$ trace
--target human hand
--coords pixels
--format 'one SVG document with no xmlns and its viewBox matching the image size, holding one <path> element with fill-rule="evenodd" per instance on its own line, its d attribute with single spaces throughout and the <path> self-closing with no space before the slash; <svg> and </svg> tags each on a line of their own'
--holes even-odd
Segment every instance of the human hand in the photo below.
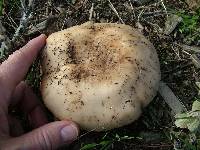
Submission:
<svg viewBox="0 0 200 150">
<path fill-rule="evenodd" d="M 38 100 L 36 96 L 28 86 L 23 80 L 29 68 L 36 57 L 41 48 L 45 45 L 46 38 L 45 34 L 32 40 L 19 50 L 10 55 L 9 58 L 0 65 L 0 150 L 9 149 L 17 149 L 22 150 L 26 149 L 30 150 L 32 149 L 36 150 L 45 149 L 54 149 L 64 144 L 68 144 L 77 138 L 78 134 L 78 128 L 73 122 L 69 121 L 58 121 L 47 124 L 47 119 Z M 36 129 L 28 133 L 21 135 L 22 128 L 17 120 L 10 116 L 8 112 L 8 107 L 16 106 L 16 105 L 20 107 L 21 110 L 25 112 Z M 11 123 L 15 125 L 17 129 L 13 131 L 9 126 Z M 16 136 L 18 137 L 13 137 L 13 133 Z"/>
</svg>

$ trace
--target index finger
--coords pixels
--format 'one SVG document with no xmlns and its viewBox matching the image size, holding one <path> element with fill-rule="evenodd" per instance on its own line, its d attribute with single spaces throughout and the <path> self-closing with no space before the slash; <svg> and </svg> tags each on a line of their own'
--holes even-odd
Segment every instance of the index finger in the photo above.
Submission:
<svg viewBox="0 0 200 150">
<path fill-rule="evenodd" d="M 38 53 L 45 44 L 46 38 L 47 37 L 43 34 L 38 37 L 35 38 L 28 42 L 25 46 L 20 49 L 16 51 L 11 55 L 10 54 L 9 58 L 0 65 L 0 90 L 4 92 L 2 94 L 8 98 L 12 95 L 11 94 L 15 88 L 24 78 L 29 68 L 35 59 Z"/>
</svg>

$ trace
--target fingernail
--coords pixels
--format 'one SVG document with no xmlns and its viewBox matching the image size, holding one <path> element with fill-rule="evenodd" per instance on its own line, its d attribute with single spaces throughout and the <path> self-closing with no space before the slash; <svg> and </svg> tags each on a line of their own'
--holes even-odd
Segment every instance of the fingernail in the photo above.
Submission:
<svg viewBox="0 0 200 150">
<path fill-rule="evenodd" d="M 65 126 L 65 127 L 61 129 L 61 134 L 63 141 L 67 142 L 70 141 L 74 141 L 76 138 L 77 140 L 78 132 L 77 126 L 76 128 L 75 126 L 71 124 L 72 125 Z"/>
<path fill-rule="evenodd" d="M 44 34 L 39 35 L 42 36 L 44 36 L 46 38 L 48 37 Z"/>
</svg>

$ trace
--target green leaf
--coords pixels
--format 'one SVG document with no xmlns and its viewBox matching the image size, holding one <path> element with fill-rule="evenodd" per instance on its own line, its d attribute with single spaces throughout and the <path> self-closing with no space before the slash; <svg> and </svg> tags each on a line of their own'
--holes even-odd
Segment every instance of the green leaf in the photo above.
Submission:
<svg viewBox="0 0 200 150">
<path fill-rule="evenodd" d="M 98 144 L 101 145 L 106 145 L 110 143 L 112 143 L 112 141 L 108 140 L 106 141 L 102 141 Z"/>
<path fill-rule="evenodd" d="M 188 129 L 192 132 L 198 132 L 199 130 L 200 125 L 200 121 L 198 117 L 197 119 L 192 119 L 194 120 L 190 119 L 191 121 L 188 125 Z"/>
<path fill-rule="evenodd" d="M 188 119 L 178 119 L 175 121 L 175 125 L 178 127 L 183 128 L 187 128 L 188 127 L 188 123 L 190 123 L 190 120 Z"/>
<path fill-rule="evenodd" d="M 102 139 L 103 141 L 106 137 L 107 139 L 107 137 L 109 133 L 110 132 L 106 132 L 104 136 L 103 135 Z"/>
<path fill-rule="evenodd" d="M 180 114 L 176 114 L 175 117 L 177 119 L 184 119 L 189 117 L 190 116 L 186 113 L 182 113 Z"/>
<path fill-rule="evenodd" d="M 90 143 L 90 144 L 85 145 L 79 150 L 90 150 L 95 148 L 98 144 L 94 143 Z"/>
<path fill-rule="evenodd" d="M 176 126 L 181 128 L 185 128 L 189 129 L 192 133 L 195 133 L 200 131 L 200 101 L 198 100 L 197 100 L 193 102 L 192 109 L 191 111 L 186 113 L 178 114 L 174 117 L 176 118 L 175 124 Z"/>
<path fill-rule="evenodd" d="M 107 141 L 103 141 L 98 144 L 101 146 L 102 146 L 100 150 L 106 150 L 110 147 L 113 142 L 114 141 L 109 140 Z"/>
<path fill-rule="evenodd" d="M 195 100 L 192 106 L 192 111 L 200 111 L 200 101 L 196 100 L 196 102 Z"/>
<path fill-rule="evenodd" d="M 120 137 L 117 133 L 115 136 L 115 138 L 118 140 L 116 141 L 120 141 Z"/>
<path fill-rule="evenodd" d="M 200 82 L 196 82 L 196 85 L 200 91 Z"/>
<path fill-rule="evenodd" d="M 125 137 L 121 137 L 121 140 L 128 140 L 135 139 L 135 137 L 123 136 Z"/>
</svg>

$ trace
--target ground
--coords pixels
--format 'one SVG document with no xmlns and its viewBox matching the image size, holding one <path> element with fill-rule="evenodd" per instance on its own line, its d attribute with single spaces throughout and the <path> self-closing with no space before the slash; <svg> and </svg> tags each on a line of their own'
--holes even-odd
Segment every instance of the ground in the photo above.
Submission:
<svg viewBox="0 0 200 150">
<path fill-rule="evenodd" d="M 186 2 L 179 0 L 119 0 L 45 0 L 41 1 L 37 0 L 29 0 L 33 4 L 28 8 L 28 0 L 23 7 L 26 8 L 27 19 L 30 13 L 31 17 L 23 22 L 23 26 L 18 34 L 13 38 L 20 23 L 24 10 L 19 0 L 7 0 L 2 6 L 2 12 L 3 24 L 6 29 L 6 33 L 9 38 L 13 39 L 10 50 L 5 52 L 4 56 L 1 60 L 5 60 L 10 53 L 26 43 L 30 39 L 42 33 L 48 35 L 54 32 L 91 20 L 97 22 L 112 22 L 123 23 L 139 29 L 154 45 L 159 56 L 162 75 L 162 79 L 171 89 L 176 96 L 181 100 L 189 111 L 194 100 L 198 95 L 198 89 L 196 85 L 200 80 L 200 67 L 192 61 L 191 54 L 195 54 L 196 58 L 200 58 L 200 53 L 184 49 L 184 45 L 191 46 L 190 49 L 200 45 L 199 27 L 200 15 L 200 10 L 190 10 Z M 188 150 L 193 150 L 200 148 L 199 138 L 197 134 L 195 141 L 191 142 L 191 138 L 186 135 L 191 135 L 188 130 L 183 130 L 175 127 L 174 122 L 174 116 L 171 112 L 171 108 L 166 103 L 159 92 L 150 105 L 144 109 L 144 112 L 140 119 L 130 125 L 117 129 L 106 132 L 99 133 L 82 131 L 80 136 L 74 143 L 67 147 L 63 147 L 63 149 L 83 149 L 81 150 L 98 149 L 104 150 L 111 149 L 117 149 L 121 150 L 125 149 L 146 150 L 167 150 L 175 148 L 177 149 L 183 147 Z M 39 58 L 38 58 L 29 72 L 27 76 L 28 81 L 40 98 L 39 88 L 41 73 L 40 75 Z M 182 21 L 168 34 L 164 33 L 166 26 L 166 22 L 172 15 L 176 15 L 182 17 Z M 30 128 L 23 114 L 18 114 L 23 122 L 26 129 L 29 130 Z M 52 121 L 53 117 L 48 111 L 48 116 Z M 177 20 L 171 20 L 174 22 Z"/>
</svg>

